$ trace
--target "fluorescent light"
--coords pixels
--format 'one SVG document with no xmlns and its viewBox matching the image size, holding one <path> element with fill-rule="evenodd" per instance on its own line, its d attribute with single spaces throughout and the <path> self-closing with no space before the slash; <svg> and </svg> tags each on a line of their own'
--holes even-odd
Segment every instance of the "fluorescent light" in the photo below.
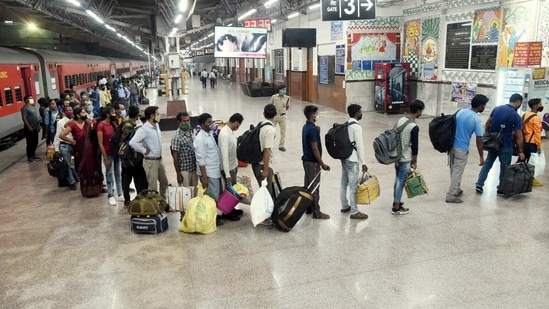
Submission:
<svg viewBox="0 0 549 309">
<path fill-rule="evenodd" d="M 206 37 L 210 37 L 214 35 L 213 31 L 212 33 L 211 33 Z"/>
<path fill-rule="evenodd" d="M 300 13 L 299 12 L 295 12 L 290 14 L 286 17 L 289 19 L 299 16 Z"/>
<path fill-rule="evenodd" d="M 231 22 L 230 24 L 226 25 L 230 27 L 230 26 L 234 26 L 233 25 Z"/>
<path fill-rule="evenodd" d="M 66 0 L 67 2 L 74 5 L 75 6 L 79 7 L 82 5 L 76 0 Z"/>
<path fill-rule="evenodd" d="M 256 11 L 257 13 L 257 9 L 252 9 L 248 11 L 239 17 L 238 16 L 238 21 L 242 20 L 251 15 L 255 13 Z"/>
<path fill-rule="evenodd" d="M 179 6 L 178 7 L 180 12 L 185 12 L 185 10 L 187 7 L 187 0 L 180 0 Z"/>
<path fill-rule="evenodd" d="M 116 29 L 111 26 L 107 24 L 104 24 L 106 28 L 114 32 L 116 32 Z"/>
<path fill-rule="evenodd" d="M 277 22 L 277 19 L 272 19 L 271 22 L 271 24 L 273 24 Z"/>
<path fill-rule="evenodd" d="M 11 20 L 6 20 L 4 23 L 7 24 L 12 25 L 15 23 Z"/>
<path fill-rule="evenodd" d="M 279 0 L 270 0 L 268 1 L 264 4 L 265 8 L 270 8 L 272 5 L 273 4 Z"/>
<path fill-rule="evenodd" d="M 320 7 L 320 5 L 322 4 L 319 3 L 309 6 L 309 9 L 313 10 L 314 9 Z"/>
<path fill-rule="evenodd" d="M 175 19 L 174 22 L 176 24 L 180 22 L 183 17 L 183 16 L 182 14 L 178 14 Z"/>
<path fill-rule="evenodd" d="M 86 10 L 86 13 L 97 21 L 98 23 L 103 24 L 104 22 L 103 20 L 92 11 L 90 10 Z"/>
</svg>

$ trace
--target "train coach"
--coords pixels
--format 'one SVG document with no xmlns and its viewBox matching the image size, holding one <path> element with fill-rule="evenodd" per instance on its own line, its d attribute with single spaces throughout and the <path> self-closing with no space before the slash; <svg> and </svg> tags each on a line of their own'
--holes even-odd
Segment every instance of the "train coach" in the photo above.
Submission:
<svg viewBox="0 0 549 309">
<path fill-rule="evenodd" d="M 35 102 L 42 97 L 59 98 L 60 94 L 75 84 L 78 92 L 83 91 L 88 87 L 96 84 L 100 76 L 118 75 L 131 76 L 141 69 L 146 68 L 146 62 L 135 60 L 96 56 L 35 49 L 0 47 L 0 146 L 4 147 L 13 145 L 22 135 L 23 123 L 21 118 L 20 111 L 24 104 L 23 97 L 30 94 L 35 98 Z M 36 105 L 37 111 L 40 106 Z"/>
</svg>

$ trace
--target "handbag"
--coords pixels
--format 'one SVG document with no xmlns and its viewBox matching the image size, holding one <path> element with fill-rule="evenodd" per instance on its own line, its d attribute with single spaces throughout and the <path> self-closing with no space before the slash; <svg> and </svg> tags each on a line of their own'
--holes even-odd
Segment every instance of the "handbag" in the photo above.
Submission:
<svg viewBox="0 0 549 309">
<path fill-rule="evenodd" d="M 251 202 L 250 209 L 252 220 L 254 227 L 265 220 L 271 217 L 274 207 L 274 203 L 272 198 L 267 188 L 267 182 L 264 178 L 262 181 L 260 189 L 255 193 Z"/>
<path fill-rule="evenodd" d="M 538 152 L 532 153 L 530 155 L 529 163 L 533 165 L 535 168 L 533 176 L 536 177 L 543 174 L 545 169 L 545 165 L 546 165 L 544 152 L 543 151 L 539 153 L 536 153 Z"/>
<path fill-rule="evenodd" d="M 424 194 L 428 193 L 428 189 L 426 183 L 422 174 L 417 170 L 410 171 L 405 181 L 404 187 L 406 191 L 408 198 L 412 198 L 416 196 L 424 195 Z"/>
<path fill-rule="evenodd" d="M 514 110 L 506 116 L 505 120 L 501 123 L 499 132 L 485 132 L 482 138 L 483 145 L 483 149 L 487 151 L 491 151 L 495 152 L 499 151 L 500 148 L 503 141 L 503 135 L 502 133 L 506 125 L 507 120 L 511 117 L 512 114 L 516 112 Z"/>
<path fill-rule="evenodd" d="M 359 180 L 359 184 L 356 191 L 356 200 L 357 204 L 371 204 L 380 194 L 380 189 L 378 180 L 376 176 L 374 176 L 367 172 L 364 172 Z"/>
<path fill-rule="evenodd" d="M 184 212 L 187 205 L 191 199 L 195 197 L 194 191 L 194 187 L 174 186 L 169 185 L 167 189 L 167 194 L 166 194 L 168 201 L 168 205 L 173 206 L 175 211 Z"/>
</svg>

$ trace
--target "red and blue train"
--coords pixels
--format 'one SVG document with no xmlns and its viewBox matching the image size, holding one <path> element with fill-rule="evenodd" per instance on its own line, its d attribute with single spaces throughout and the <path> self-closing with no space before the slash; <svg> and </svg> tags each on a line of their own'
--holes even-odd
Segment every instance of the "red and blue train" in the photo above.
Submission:
<svg viewBox="0 0 549 309">
<path fill-rule="evenodd" d="M 4 47 L 0 47 L 0 145 L 9 147 L 18 140 L 23 128 L 23 124 L 20 111 L 24 105 L 23 98 L 27 95 L 32 95 L 36 102 L 42 97 L 59 98 L 61 92 L 69 89 L 70 85 L 77 85 L 77 92 L 84 91 L 88 87 L 96 84 L 99 76 L 121 75 L 130 76 L 148 67 L 148 62 L 140 60 L 122 59 L 35 49 Z M 40 106 L 36 105 L 37 111 Z"/>
</svg>

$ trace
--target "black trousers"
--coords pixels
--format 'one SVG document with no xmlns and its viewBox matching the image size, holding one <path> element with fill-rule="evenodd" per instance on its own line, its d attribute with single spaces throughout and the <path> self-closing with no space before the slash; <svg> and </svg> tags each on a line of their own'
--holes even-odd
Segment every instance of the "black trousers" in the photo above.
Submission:
<svg viewBox="0 0 549 309">
<path fill-rule="evenodd" d="M 276 198 L 274 189 L 273 178 L 274 173 L 272 169 L 270 168 L 269 167 L 268 177 L 266 178 L 267 182 L 267 188 L 270 194 L 274 201 Z M 261 173 L 264 167 L 264 165 L 258 163 L 254 163 L 253 165 L 252 163 L 252 169 L 258 183 L 261 188 L 261 181 L 262 176 Z"/>
<path fill-rule="evenodd" d="M 24 132 L 25 136 L 27 145 L 26 146 L 26 152 L 28 160 L 30 160 L 36 156 L 36 151 L 38 144 L 39 138 L 39 134 L 38 129 L 35 129 L 31 131 L 28 131 L 25 127 Z"/>
<path fill-rule="evenodd" d="M 148 184 L 145 171 L 142 165 L 140 164 L 136 166 L 122 167 L 122 186 L 124 199 L 125 203 L 129 203 L 131 201 L 130 196 L 129 190 L 130 184 L 133 178 L 136 189 L 138 193 L 148 188 Z"/>
</svg>

